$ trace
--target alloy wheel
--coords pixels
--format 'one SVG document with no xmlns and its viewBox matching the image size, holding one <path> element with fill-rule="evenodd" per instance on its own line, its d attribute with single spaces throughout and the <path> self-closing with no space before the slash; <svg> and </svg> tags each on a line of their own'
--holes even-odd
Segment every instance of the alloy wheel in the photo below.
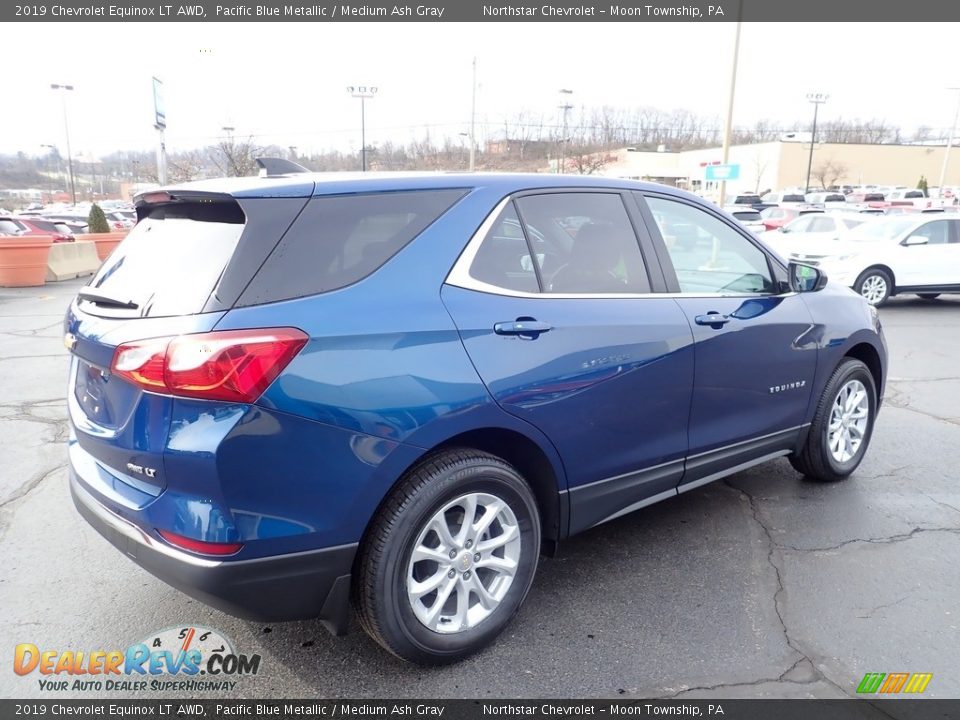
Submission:
<svg viewBox="0 0 960 720">
<path fill-rule="evenodd" d="M 829 450 L 834 460 L 840 463 L 848 462 L 856 456 L 864 440 L 868 426 L 870 409 L 868 393 L 863 383 L 858 380 L 850 380 L 841 387 L 833 403 L 827 432 Z"/>
<path fill-rule="evenodd" d="M 457 633 L 474 628 L 494 612 L 508 592 L 518 568 L 521 550 L 521 535 L 517 519 L 513 511 L 503 499 L 489 493 L 476 492 L 463 495 L 447 503 L 431 517 L 419 533 L 413 547 L 406 573 L 406 589 L 409 602 L 418 620 L 429 629 L 439 633 Z"/>
</svg>

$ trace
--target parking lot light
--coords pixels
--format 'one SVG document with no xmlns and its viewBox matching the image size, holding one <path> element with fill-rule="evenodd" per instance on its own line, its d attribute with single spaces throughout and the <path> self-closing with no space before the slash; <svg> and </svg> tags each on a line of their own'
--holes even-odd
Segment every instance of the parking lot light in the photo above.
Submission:
<svg viewBox="0 0 960 720">
<path fill-rule="evenodd" d="M 56 84 L 52 83 L 50 86 L 52 90 L 60 90 L 60 95 L 64 121 L 68 166 L 70 185 L 73 205 L 76 206 L 76 193 L 71 151 L 69 133 L 68 119 L 65 95 L 66 91 L 74 91 L 74 86 L 67 84 Z"/>
<path fill-rule="evenodd" d="M 367 171 L 366 156 L 365 127 L 365 100 L 373 98 L 378 91 L 378 87 L 368 86 L 348 86 L 347 90 L 352 97 L 361 99 L 361 149 L 362 169 L 363 173 Z"/>
</svg>

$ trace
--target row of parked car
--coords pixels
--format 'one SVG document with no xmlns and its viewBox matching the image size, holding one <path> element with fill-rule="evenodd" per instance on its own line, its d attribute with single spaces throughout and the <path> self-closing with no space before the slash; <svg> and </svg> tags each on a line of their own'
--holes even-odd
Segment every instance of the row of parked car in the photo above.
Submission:
<svg viewBox="0 0 960 720">
<path fill-rule="evenodd" d="M 0 236 L 51 235 L 54 242 L 73 242 L 77 235 L 88 233 L 89 206 L 76 206 L 36 207 L 15 213 L 0 214 Z M 130 230 L 136 222 L 136 213 L 129 204 L 103 208 L 104 214 L 112 231 Z"/>
<path fill-rule="evenodd" d="M 941 210 L 885 215 L 845 211 L 806 211 L 778 228 L 760 233 L 761 239 L 784 258 L 822 268 L 830 279 L 853 288 L 873 306 L 883 305 L 892 295 L 914 293 L 925 299 L 934 299 L 943 293 L 960 293 L 960 213 Z"/>
</svg>

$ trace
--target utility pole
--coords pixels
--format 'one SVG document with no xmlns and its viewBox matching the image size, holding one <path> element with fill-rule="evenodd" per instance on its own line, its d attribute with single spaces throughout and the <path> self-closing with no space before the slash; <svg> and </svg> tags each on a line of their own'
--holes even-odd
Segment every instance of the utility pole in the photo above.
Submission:
<svg viewBox="0 0 960 720">
<path fill-rule="evenodd" d="M 574 106 L 567 101 L 557 107 L 562 111 L 562 134 L 560 146 L 560 156 L 558 162 L 557 173 L 563 173 L 566 156 L 566 149 L 568 129 L 568 113 Z M 560 89 L 558 92 L 563 96 L 568 96 L 573 94 L 573 90 L 567 89 Z"/>
<path fill-rule="evenodd" d="M 821 93 L 811 93 L 806 96 L 809 102 L 814 103 L 814 112 L 811 137 L 810 149 L 808 159 L 808 165 L 804 190 L 805 194 L 809 192 L 813 153 L 816 139 L 816 132 L 818 112 L 819 105 L 824 103 L 829 99 L 829 95 Z"/>
<path fill-rule="evenodd" d="M 69 133 L 68 119 L 65 96 L 65 91 L 74 91 L 74 86 L 63 84 L 50 84 L 52 90 L 61 90 L 60 94 L 63 114 L 65 131 L 70 187 L 73 205 L 76 206 L 76 192 Z"/>
<path fill-rule="evenodd" d="M 722 162 L 724 166 L 728 165 L 732 131 L 732 125 L 735 95 L 742 17 L 743 0 L 739 0 L 738 7 L 731 72 L 723 143 L 722 148 Z M 720 193 L 718 205 L 722 207 L 726 202 L 726 180 L 721 180 L 719 189 Z"/>
<path fill-rule="evenodd" d="M 469 158 L 469 171 L 474 173 L 475 169 L 476 138 L 475 133 L 476 97 L 476 90 L 477 86 L 476 77 L 476 70 L 477 66 L 476 57 L 474 57 L 472 63 L 472 85 L 470 130 L 469 137 L 470 141 Z"/>
</svg>

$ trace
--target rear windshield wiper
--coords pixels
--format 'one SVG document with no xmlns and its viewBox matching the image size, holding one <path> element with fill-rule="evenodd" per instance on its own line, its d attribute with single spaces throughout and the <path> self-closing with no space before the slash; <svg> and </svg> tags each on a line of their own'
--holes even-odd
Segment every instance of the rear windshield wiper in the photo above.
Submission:
<svg viewBox="0 0 960 720">
<path fill-rule="evenodd" d="M 139 305 L 131 300 L 125 300 L 111 296 L 91 288 L 82 288 L 78 293 L 79 297 L 99 305 L 129 309 L 137 309 Z"/>
</svg>

